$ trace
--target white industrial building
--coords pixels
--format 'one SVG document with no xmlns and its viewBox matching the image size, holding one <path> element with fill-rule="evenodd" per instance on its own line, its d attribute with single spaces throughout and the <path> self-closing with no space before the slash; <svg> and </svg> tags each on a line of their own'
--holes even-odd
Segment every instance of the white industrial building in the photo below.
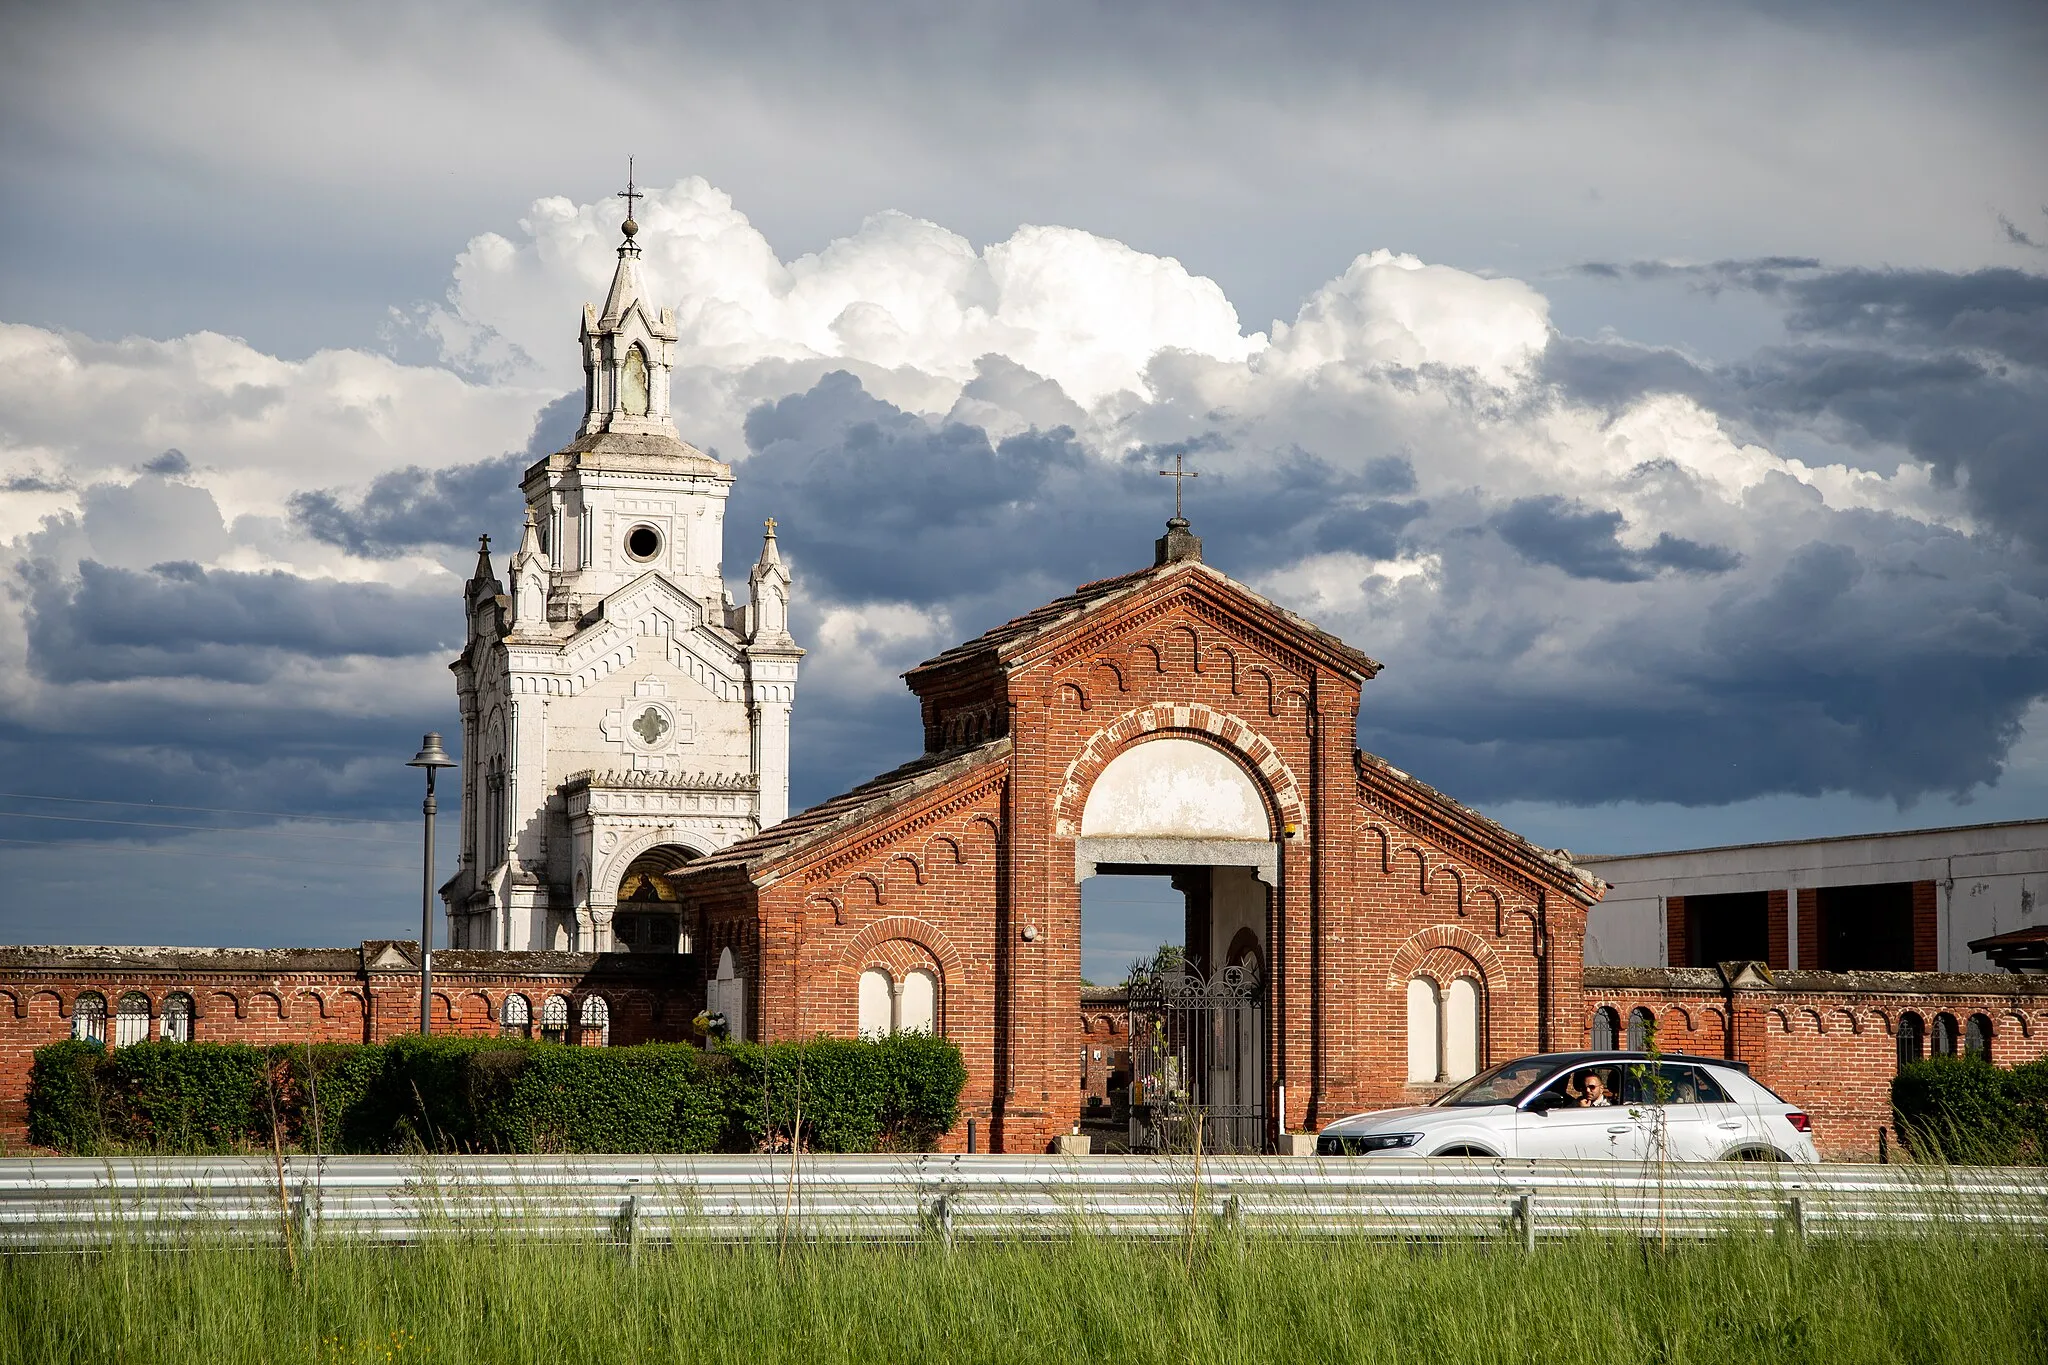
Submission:
<svg viewBox="0 0 2048 1365">
<path fill-rule="evenodd" d="M 1614 888 L 1590 913 L 1584 953 L 1589 966 L 1696 966 L 1745 957 L 1792 970 L 1920 970 L 1984 973 L 2017 966 L 2009 945 L 1990 945 L 1995 957 L 1971 947 L 1993 937 L 2048 938 L 2048 819 L 1615 856 L 1579 856 L 1576 861 Z"/>
</svg>

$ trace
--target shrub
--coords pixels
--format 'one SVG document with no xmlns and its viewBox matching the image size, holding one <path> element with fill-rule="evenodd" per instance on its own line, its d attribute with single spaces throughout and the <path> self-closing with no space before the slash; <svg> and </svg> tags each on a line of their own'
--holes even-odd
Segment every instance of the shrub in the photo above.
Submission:
<svg viewBox="0 0 2048 1365">
<path fill-rule="evenodd" d="M 1895 1122 L 1901 1136 L 1916 1153 L 1948 1161 L 1997 1164 L 2038 1163 L 2048 1159 L 2048 1058 L 2011 1069 L 1999 1068 L 1977 1059 L 1935 1058 L 1907 1064 L 1894 1079 L 1892 1089 Z"/>
<path fill-rule="evenodd" d="M 144 1042 L 116 1049 L 105 1055 L 97 1065 L 102 1116 L 108 1137 L 124 1145 L 162 1151 L 217 1152 L 269 1141 L 268 1074 L 270 1059 L 264 1049 L 244 1044 Z"/>
<path fill-rule="evenodd" d="M 376 1108 L 367 1102 L 381 1082 L 388 1050 L 381 1046 L 354 1044 L 322 1044 L 281 1048 L 289 1081 L 291 1141 L 309 1151 L 330 1152 L 382 1150 L 369 1126 Z"/>
<path fill-rule="evenodd" d="M 804 1145 L 819 1151 L 928 1150 L 955 1122 L 966 1073 L 958 1048 L 947 1040 L 913 1036 L 870 1042 L 822 1039 L 801 1043 L 724 1045 L 707 1053 L 681 1043 L 590 1049 L 522 1040 L 409 1036 L 384 1045 L 137 1044 L 108 1053 L 96 1044 L 60 1043 L 38 1050 L 30 1091 L 31 1141 L 76 1154 L 116 1146 L 159 1151 L 210 1152 L 270 1144 L 273 1094 L 282 1137 L 300 1150 L 379 1153 L 402 1150 L 502 1152 L 694 1152 L 759 1149 L 786 1143 L 801 1105 Z"/>
<path fill-rule="evenodd" d="M 100 1043 L 66 1040 L 37 1049 L 33 1055 L 27 1097 L 29 1114 L 28 1131 L 30 1143 L 71 1153 L 92 1153 L 98 1149 L 104 1137 L 95 1069 L 106 1051 Z"/>
<path fill-rule="evenodd" d="M 480 1145 L 504 1152 L 703 1152 L 717 1149 L 726 1127 L 719 1088 L 710 1079 L 702 1051 L 685 1044 L 660 1044 L 594 1049 L 535 1043 L 513 1051 L 478 1052 L 471 1061 L 467 1087 Z"/>
<path fill-rule="evenodd" d="M 900 1034 L 887 1039 L 861 1042 L 824 1038 L 801 1043 L 729 1044 L 721 1049 L 733 1064 L 726 1081 L 727 1146 L 741 1151 L 781 1145 L 801 1120 L 803 1146 L 822 1152 L 929 1149 L 957 1118 L 958 1100 L 967 1075 L 958 1047 L 946 1039 Z"/>
</svg>

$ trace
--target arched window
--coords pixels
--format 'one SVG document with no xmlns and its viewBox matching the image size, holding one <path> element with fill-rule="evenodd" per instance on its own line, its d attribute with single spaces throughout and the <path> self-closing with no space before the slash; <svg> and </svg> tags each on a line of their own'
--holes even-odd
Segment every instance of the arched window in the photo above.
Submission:
<svg viewBox="0 0 2048 1365">
<path fill-rule="evenodd" d="M 1443 1051 L 1441 1075 L 1446 1082 L 1457 1082 L 1469 1078 L 1480 1070 L 1480 994 L 1478 984 L 1470 978 L 1460 977 L 1452 981 L 1444 993 L 1443 1023 L 1441 1031 Z"/>
<path fill-rule="evenodd" d="M 894 984 L 888 972 L 880 967 L 869 967 L 860 974 L 858 985 L 858 1026 L 860 1037 L 869 1039 L 887 1037 L 893 1030 Z"/>
<path fill-rule="evenodd" d="M 1590 1047 L 1597 1051 L 1608 1051 L 1617 1049 L 1620 1035 L 1620 1024 L 1618 1012 L 1611 1007 L 1601 1006 L 1594 1011 L 1590 1034 Z"/>
<path fill-rule="evenodd" d="M 1646 1008 L 1638 1007 L 1631 1011 L 1628 1018 L 1626 1041 L 1626 1051 L 1647 1051 L 1655 1031 L 1654 1015 Z"/>
<path fill-rule="evenodd" d="M 191 997 L 182 993 L 175 993 L 165 997 L 162 1005 L 159 1031 L 160 1041 L 181 1043 L 191 1041 L 194 1011 Z"/>
<path fill-rule="evenodd" d="M 1902 1067 L 1922 1059 L 1924 1044 L 1924 1023 L 1917 1013 L 1907 1012 L 1900 1016 L 1896 1029 L 1896 1042 L 1897 1064 Z"/>
<path fill-rule="evenodd" d="M 128 992 L 121 997 L 116 1008 L 114 1042 L 117 1047 L 148 1041 L 150 1034 L 150 1005 L 147 997 L 139 992 Z"/>
<path fill-rule="evenodd" d="M 620 406 L 628 416 L 646 417 L 650 404 L 649 370 L 645 352 L 637 344 L 629 348 L 621 368 L 620 389 Z"/>
<path fill-rule="evenodd" d="M 1417 976 L 1409 981 L 1407 987 L 1408 1039 L 1408 1083 L 1413 1084 L 1430 1084 L 1438 1080 L 1440 1005 L 1440 997 L 1435 982 Z"/>
<path fill-rule="evenodd" d="M 522 994 L 512 994 L 505 999 L 500 1009 L 500 1027 L 502 1036 L 510 1038 L 526 1038 L 531 1036 L 531 1002 Z"/>
<path fill-rule="evenodd" d="M 543 1005 L 541 1023 L 541 1037 L 545 1041 L 565 1044 L 568 1040 L 569 1003 L 566 997 L 555 995 L 548 998 Z"/>
<path fill-rule="evenodd" d="M 1944 1012 L 1937 1014 L 1932 1023 L 1930 1056 L 1953 1058 L 1957 1053 L 1958 1031 L 1954 1015 Z"/>
<path fill-rule="evenodd" d="M 106 1040 L 106 1004 L 103 996 L 91 991 L 77 996 L 73 1008 L 72 1036 L 75 1040 L 96 1042 L 103 1044 Z"/>
<path fill-rule="evenodd" d="M 937 1033 L 937 981 L 932 972 L 922 969 L 915 969 L 906 974 L 901 989 L 898 1032 L 930 1034 Z"/>
<path fill-rule="evenodd" d="M 1966 1024 L 1964 1049 L 1966 1058 L 1989 1062 L 1991 1058 L 1992 1023 L 1989 1017 L 1983 1014 L 1972 1014 Z"/>
<path fill-rule="evenodd" d="M 599 995 L 589 995 L 583 1000 L 579 1021 L 579 1044 L 583 1046 L 609 1046 L 609 1012 L 607 1000 Z"/>
</svg>

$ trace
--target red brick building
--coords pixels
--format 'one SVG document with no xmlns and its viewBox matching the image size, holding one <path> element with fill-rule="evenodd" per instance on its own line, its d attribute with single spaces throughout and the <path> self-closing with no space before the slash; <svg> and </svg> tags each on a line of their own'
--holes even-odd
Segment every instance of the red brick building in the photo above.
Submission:
<svg viewBox="0 0 2048 1365">
<path fill-rule="evenodd" d="M 1188 959 L 1204 975 L 1246 967 L 1259 1002 L 1252 1103 L 1271 1136 L 1407 1097 L 1410 1087 L 1468 1075 L 1488 1058 L 1578 1044 L 1585 1028 L 1578 978 L 1585 910 L 1600 898 L 1600 882 L 1353 746 L 1363 687 L 1379 669 L 1371 659 L 1205 565 L 1184 521 L 1172 524 L 1149 569 L 1092 584 L 936 657 L 906 675 L 921 704 L 927 751 L 899 769 L 689 866 L 678 883 L 701 912 L 705 958 L 742 987 L 725 997 L 749 1037 L 894 1027 L 893 1000 L 930 995 L 933 1024 L 965 1049 L 971 1075 L 964 1105 L 997 1150 L 1040 1151 L 1082 1116 L 1075 1058 L 1088 1046 L 1080 991 L 1081 881 L 1092 875 L 1172 872 L 1190 891 Z"/>
</svg>

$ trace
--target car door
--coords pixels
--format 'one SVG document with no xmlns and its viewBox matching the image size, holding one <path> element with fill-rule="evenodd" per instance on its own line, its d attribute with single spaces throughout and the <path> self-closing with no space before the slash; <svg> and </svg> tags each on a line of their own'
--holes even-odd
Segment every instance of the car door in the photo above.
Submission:
<svg viewBox="0 0 2048 1365">
<path fill-rule="evenodd" d="M 1723 1116 L 1721 1106 L 1701 1101 L 1710 1098 L 1725 1100 L 1725 1095 L 1713 1079 L 1691 1064 L 1666 1062 L 1626 1066 L 1621 1087 L 1628 1109 L 1637 1115 L 1644 1129 L 1643 1155 L 1656 1156 L 1660 1128 L 1667 1158 L 1690 1161 L 1709 1160 L 1718 1154 L 1721 1133 L 1713 1124 Z"/>
<path fill-rule="evenodd" d="M 1716 1078 L 1710 1067 L 1694 1066 L 1698 1090 L 1701 1128 L 1704 1138 L 1704 1151 L 1701 1159 L 1717 1159 L 1727 1152 L 1760 1142 L 1773 1146 L 1760 1113 L 1745 1109 Z"/>
<path fill-rule="evenodd" d="M 1623 1104 L 1587 1104 L 1587 1078 L 1597 1076 L 1607 1094 L 1619 1093 L 1621 1066 L 1610 1063 L 1577 1068 L 1555 1081 L 1522 1105 L 1516 1116 L 1516 1156 L 1537 1159 L 1638 1160 L 1647 1150 L 1646 1125 L 1632 1116 Z"/>
</svg>

